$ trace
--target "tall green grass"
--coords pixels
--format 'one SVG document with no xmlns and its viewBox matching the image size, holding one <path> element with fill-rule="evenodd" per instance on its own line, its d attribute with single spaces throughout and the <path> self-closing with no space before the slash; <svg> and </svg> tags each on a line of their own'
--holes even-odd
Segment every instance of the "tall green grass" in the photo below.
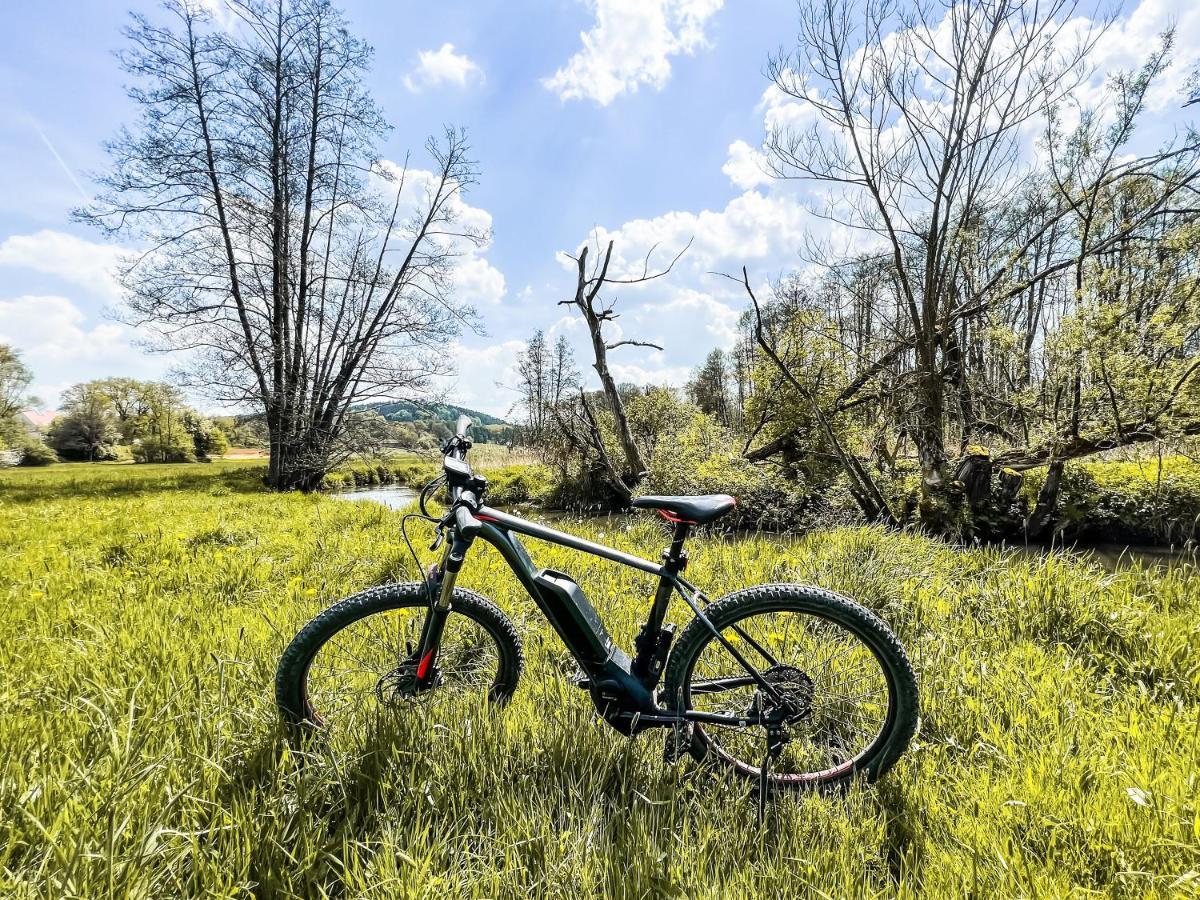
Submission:
<svg viewBox="0 0 1200 900">
<path fill-rule="evenodd" d="M 909 648 L 921 680 L 925 718 L 910 753 L 880 784 L 840 797 L 786 798 L 758 825 L 752 792 L 683 763 L 663 765 L 659 733 L 626 740 L 594 720 L 586 695 L 564 682 L 571 660 L 489 548 L 472 557 L 465 582 L 492 598 L 518 622 L 529 655 L 524 681 L 508 709 L 421 707 L 348 756 L 318 752 L 303 765 L 283 748 L 272 703 L 273 664 L 295 630 L 322 607 L 369 584 L 413 577 L 394 512 L 326 497 L 263 494 L 254 465 L 71 468 L 0 473 L 0 895 L 7 897 L 836 897 L 1176 897 L 1200 890 L 1200 576 L 1189 566 L 1107 572 L 1083 558 L 962 551 L 918 537 L 853 528 L 794 538 L 696 539 L 689 574 L 713 595 L 757 581 L 813 582 L 854 596 L 888 620 Z M 626 646 L 635 632 L 653 586 L 639 574 L 532 544 L 535 560 L 574 573 Z M 581 534 L 655 556 L 664 537 L 650 520 L 633 526 L 580 522 Z"/>
</svg>

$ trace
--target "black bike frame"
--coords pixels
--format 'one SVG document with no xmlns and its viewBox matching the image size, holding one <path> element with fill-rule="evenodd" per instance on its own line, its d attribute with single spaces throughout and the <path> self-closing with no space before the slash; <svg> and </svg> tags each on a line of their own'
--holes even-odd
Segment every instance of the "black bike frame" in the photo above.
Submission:
<svg viewBox="0 0 1200 900">
<path fill-rule="evenodd" d="M 691 721 L 742 727 L 762 723 L 760 716 L 752 712 L 739 716 L 688 710 L 678 713 L 659 705 L 653 696 L 661 672 L 651 666 L 671 596 L 677 591 L 696 615 L 747 673 L 744 677 L 726 678 L 692 685 L 693 692 L 715 692 L 753 684 L 778 703 L 779 693 L 709 620 L 702 609 L 708 599 L 681 575 L 687 559 L 682 547 L 691 527 L 687 522 L 676 522 L 672 541 L 660 564 L 483 505 L 463 506 L 459 500 L 458 512 L 470 511 L 476 534 L 464 535 L 462 519 L 457 520 L 440 567 L 431 570 L 430 579 L 438 600 L 432 604 L 420 645 L 418 682 L 432 679 L 434 662 L 458 573 L 472 541 L 478 536 L 496 548 L 532 599 L 554 627 L 582 669 L 596 707 L 609 724 L 627 734 L 646 727 L 676 725 Z M 638 641 L 638 652 L 634 659 L 614 644 L 598 614 L 568 575 L 536 567 L 517 535 L 533 538 L 607 560 L 656 576 L 659 580 L 649 615 Z M 734 630 L 770 664 L 777 662 L 767 651 L 735 625 Z"/>
</svg>

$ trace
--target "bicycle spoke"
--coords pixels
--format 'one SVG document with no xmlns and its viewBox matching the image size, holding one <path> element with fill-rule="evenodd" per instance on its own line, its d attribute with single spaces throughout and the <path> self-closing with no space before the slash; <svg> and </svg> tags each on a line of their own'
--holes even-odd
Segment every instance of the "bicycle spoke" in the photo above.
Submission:
<svg viewBox="0 0 1200 900">
<path fill-rule="evenodd" d="M 771 779 L 816 778 L 818 774 L 847 765 L 867 750 L 882 732 L 888 717 L 891 690 L 877 657 L 859 637 L 831 620 L 797 611 L 755 612 L 723 627 L 737 646 L 738 638 L 772 663 L 760 673 L 791 706 L 790 718 L 783 726 L 786 740 L 783 749 L 771 763 Z M 716 640 L 710 640 L 699 652 L 692 666 L 685 699 L 689 709 L 747 719 L 758 707 L 758 684 L 738 671 L 729 654 Z M 758 772 L 762 760 L 765 732 L 760 724 L 742 726 L 733 721 L 696 724 L 698 732 L 718 754 L 736 763 L 746 772 Z"/>
</svg>

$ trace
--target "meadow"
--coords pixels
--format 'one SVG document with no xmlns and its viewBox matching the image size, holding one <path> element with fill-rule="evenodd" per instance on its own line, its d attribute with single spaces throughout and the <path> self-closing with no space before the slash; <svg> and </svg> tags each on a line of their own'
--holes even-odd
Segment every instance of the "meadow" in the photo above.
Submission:
<svg viewBox="0 0 1200 900">
<path fill-rule="evenodd" d="M 779 536 L 708 537 L 693 541 L 690 575 L 712 595 L 768 579 L 813 583 L 851 595 L 886 619 L 909 649 L 922 686 L 923 724 L 907 756 L 879 784 L 836 797 L 784 797 L 758 823 L 754 793 L 683 763 L 663 764 L 661 734 L 625 739 L 594 720 L 587 696 L 564 680 L 574 666 L 491 549 L 473 556 L 463 583 L 491 597 L 515 619 L 525 641 L 527 668 L 515 700 L 503 712 L 468 704 L 437 720 L 421 706 L 377 742 L 337 756 L 319 749 L 302 761 L 284 748 L 271 697 L 275 661 L 297 627 L 323 607 L 363 587 L 414 575 L 394 512 L 323 496 L 273 495 L 260 490 L 261 462 L 226 462 L 203 466 L 68 466 L 0 473 L 0 896 L 17 898 L 297 897 L 1174 897 L 1200 894 L 1200 580 L 1193 565 L 1105 570 L 1085 557 L 960 549 L 918 536 L 858 528 Z M 644 576 L 531 543 L 535 560 L 574 573 L 623 644 L 636 632 L 652 586 Z M 562 526 L 655 557 L 664 535 L 649 517 L 627 528 L 595 521 Z"/>
</svg>

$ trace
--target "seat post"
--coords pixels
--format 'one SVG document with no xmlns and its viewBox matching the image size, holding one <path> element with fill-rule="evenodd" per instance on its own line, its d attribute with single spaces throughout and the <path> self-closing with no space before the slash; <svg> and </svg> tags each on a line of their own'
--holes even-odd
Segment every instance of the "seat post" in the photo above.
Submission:
<svg viewBox="0 0 1200 900">
<path fill-rule="evenodd" d="M 674 626 L 669 626 L 665 635 L 663 625 L 674 588 L 673 584 L 665 575 L 660 578 L 647 620 L 635 640 L 636 653 L 630 670 L 650 689 L 657 684 L 673 634 Z M 690 522 L 675 520 L 671 544 L 662 554 L 664 571 L 673 575 L 686 569 L 687 555 L 683 546 L 692 526 Z"/>
<path fill-rule="evenodd" d="M 690 533 L 691 523 L 684 521 L 675 522 L 671 545 L 663 554 L 665 567 L 673 573 L 677 573 L 686 568 L 687 556 L 683 549 L 684 542 Z"/>
</svg>

